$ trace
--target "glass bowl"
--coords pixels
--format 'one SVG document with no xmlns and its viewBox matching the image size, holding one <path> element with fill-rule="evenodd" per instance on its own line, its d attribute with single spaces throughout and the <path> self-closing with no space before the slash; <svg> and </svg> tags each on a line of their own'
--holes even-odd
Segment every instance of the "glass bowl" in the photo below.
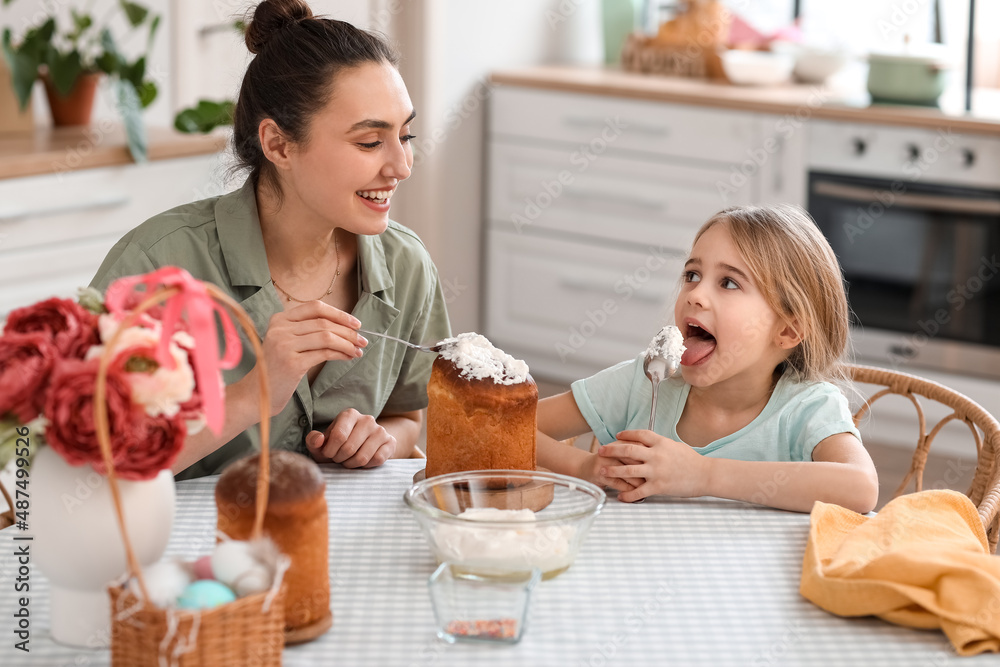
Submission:
<svg viewBox="0 0 1000 667">
<path fill-rule="evenodd" d="M 437 561 L 449 564 L 453 576 L 521 579 L 535 567 L 541 570 L 543 579 L 550 579 L 568 569 L 575 559 L 593 521 L 604 506 L 606 495 L 602 489 L 584 480 L 545 471 L 485 470 L 446 474 L 419 481 L 404 493 L 404 500 L 417 520 Z"/>
<path fill-rule="evenodd" d="M 449 563 L 442 563 L 429 579 L 428 584 L 438 628 L 437 635 L 450 643 L 465 641 L 516 643 L 520 640 L 527 622 L 531 594 L 541 577 L 540 569 L 535 568 L 522 577 L 503 580 L 463 577 L 454 576 Z"/>
</svg>

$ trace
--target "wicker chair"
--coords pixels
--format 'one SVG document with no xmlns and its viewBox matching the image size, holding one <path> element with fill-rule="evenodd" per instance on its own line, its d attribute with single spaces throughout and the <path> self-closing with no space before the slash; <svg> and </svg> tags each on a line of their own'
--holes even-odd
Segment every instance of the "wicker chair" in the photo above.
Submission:
<svg viewBox="0 0 1000 667">
<path fill-rule="evenodd" d="M 952 389 L 930 380 L 900 372 L 865 366 L 855 365 L 849 367 L 854 382 L 881 386 L 867 398 L 854 415 L 855 424 L 859 424 L 877 399 L 894 393 L 909 399 L 915 407 L 919 426 L 918 440 L 909 471 L 892 497 L 901 495 L 913 479 L 915 492 L 923 489 L 923 474 L 927 460 L 927 454 L 934 439 L 945 425 L 954 420 L 964 422 L 971 430 L 977 453 L 977 463 L 971 486 L 966 494 L 977 507 L 988 536 L 991 551 L 996 552 L 1000 528 L 998 513 L 1000 506 L 1000 468 L 997 464 L 1000 456 L 1000 422 L 974 401 Z M 953 411 L 928 430 L 924 409 L 919 396 L 947 407 Z"/>
</svg>

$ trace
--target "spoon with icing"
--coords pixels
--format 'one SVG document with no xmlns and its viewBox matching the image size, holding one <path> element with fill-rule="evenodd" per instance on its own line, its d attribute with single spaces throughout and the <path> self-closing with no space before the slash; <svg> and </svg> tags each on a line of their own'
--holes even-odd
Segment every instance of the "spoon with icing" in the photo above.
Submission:
<svg viewBox="0 0 1000 667">
<path fill-rule="evenodd" d="M 660 382 L 675 375 L 681 365 L 681 358 L 685 349 L 683 336 L 678 328 L 672 325 L 667 325 L 662 328 L 651 341 L 644 354 L 643 369 L 646 376 L 650 379 L 652 386 L 652 399 L 648 430 L 653 430 L 656 411 L 658 387 Z"/>
</svg>

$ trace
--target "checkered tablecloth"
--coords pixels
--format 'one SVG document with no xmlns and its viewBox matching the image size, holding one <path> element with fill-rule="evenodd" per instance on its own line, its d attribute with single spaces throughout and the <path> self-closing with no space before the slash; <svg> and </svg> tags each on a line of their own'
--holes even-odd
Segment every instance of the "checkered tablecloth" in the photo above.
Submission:
<svg viewBox="0 0 1000 667">
<path fill-rule="evenodd" d="M 582 667 L 659 665 L 754 666 L 791 665 L 897 665 L 909 667 L 1000 664 L 1000 656 L 958 659 L 941 632 L 906 629 L 874 619 L 841 619 L 818 609 L 797 594 L 801 565 L 808 529 L 809 516 L 725 501 L 651 499 L 640 505 L 626 505 L 611 499 L 595 523 L 575 564 L 564 574 L 536 588 L 526 633 L 518 646 L 450 645 L 436 638 L 426 582 L 436 563 L 401 497 L 422 461 L 400 460 L 371 471 L 325 467 L 330 515 L 330 567 L 334 627 L 317 641 L 285 649 L 284 665 L 397 666 L 544 665 Z M 48 633 L 48 596 L 44 579 L 36 569 L 32 573 L 32 634 L 30 655 L 14 650 L 13 530 L 0 531 L 0 666 L 29 665 L 74 666 L 108 664 L 108 651 L 74 649 L 53 643 Z M 167 553 L 191 557 L 208 552 L 215 532 L 214 477 L 178 483 L 177 518 Z"/>
</svg>

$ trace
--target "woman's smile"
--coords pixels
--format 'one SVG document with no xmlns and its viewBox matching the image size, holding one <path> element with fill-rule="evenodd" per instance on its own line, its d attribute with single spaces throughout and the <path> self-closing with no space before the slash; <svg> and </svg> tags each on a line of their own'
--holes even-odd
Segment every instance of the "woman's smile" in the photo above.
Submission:
<svg viewBox="0 0 1000 667">
<path fill-rule="evenodd" d="M 395 187 L 388 188 L 358 191 L 354 193 L 366 206 L 375 211 L 381 213 L 385 213 L 389 211 L 391 195 L 394 193 Z"/>
</svg>

